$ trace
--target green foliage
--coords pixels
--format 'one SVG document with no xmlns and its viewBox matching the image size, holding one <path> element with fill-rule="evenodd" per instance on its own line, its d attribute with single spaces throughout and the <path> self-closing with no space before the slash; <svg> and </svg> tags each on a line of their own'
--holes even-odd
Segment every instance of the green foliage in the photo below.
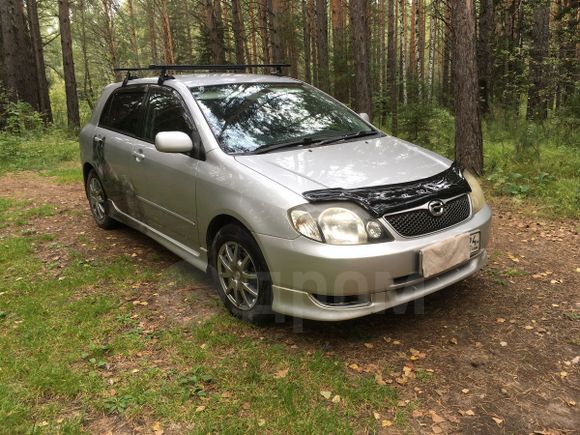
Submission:
<svg viewBox="0 0 580 435">
<path fill-rule="evenodd" d="M 39 113 L 34 110 L 29 104 L 19 101 L 15 102 L 9 99 L 8 91 L 4 87 L 0 85 L 0 131 L 5 131 L 10 134 L 29 135 L 37 134 L 43 129 L 43 120 Z"/>
<path fill-rule="evenodd" d="M 531 199 L 536 201 L 536 209 L 541 212 L 573 217 L 578 216 L 580 209 L 580 156 L 577 151 L 580 144 L 580 129 L 569 130 L 566 122 L 561 123 L 557 117 L 541 125 L 520 120 L 515 116 L 507 116 L 485 122 L 484 137 L 484 146 L 486 179 L 495 194 L 511 196 L 517 199 Z"/>
<path fill-rule="evenodd" d="M 53 169 L 60 164 L 78 159 L 79 146 L 77 140 L 62 130 L 53 128 L 28 134 L 13 134 L 0 132 L 0 174 L 9 171 L 43 169 Z"/>
</svg>

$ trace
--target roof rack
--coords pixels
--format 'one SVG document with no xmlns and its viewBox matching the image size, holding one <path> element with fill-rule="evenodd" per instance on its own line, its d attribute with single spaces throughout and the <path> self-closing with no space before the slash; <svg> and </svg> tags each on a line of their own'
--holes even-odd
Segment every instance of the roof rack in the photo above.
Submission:
<svg viewBox="0 0 580 435">
<path fill-rule="evenodd" d="M 281 77 L 283 68 L 292 66 L 288 64 L 243 64 L 221 65 L 200 64 L 192 65 L 160 65 L 152 64 L 147 67 L 114 68 L 114 72 L 125 72 L 127 73 L 122 86 L 126 86 L 129 81 L 139 78 L 131 73 L 141 71 L 159 71 L 159 77 L 158 84 L 162 85 L 165 80 L 171 79 L 175 78 L 171 75 L 167 71 L 243 71 L 252 68 L 268 68 L 272 69 L 272 73 Z"/>
</svg>

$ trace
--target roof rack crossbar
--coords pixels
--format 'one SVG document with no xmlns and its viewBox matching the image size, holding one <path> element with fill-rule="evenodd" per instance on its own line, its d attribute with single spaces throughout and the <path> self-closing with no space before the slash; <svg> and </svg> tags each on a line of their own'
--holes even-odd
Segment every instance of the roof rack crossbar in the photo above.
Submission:
<svg viewBox="0 0 580 435">
<path fill-rule="evenodd" d="M 274 74 L 281 76 L 282 74 L 282 69 L 292 66 L 289 64 L 243 64 L 221 65 L 204 64 L 182 65 L 178 65 L 164 64 L 160 65 L 152 64 L 147 67 L 139 67 L 117 68 L 114 69 L 115 72 L 126 72 L 127 76 L 123 82 L 123 86 L 125 86 L 129 80 L 139 78 L 131 74 L 132 72 L 141 71 L 159 71 L 159 82 L 160 86 L 165 80 L 175 78 L 167 73 L 169 71 L 243 71 L 252 68 L 271 68 Z"/>
</svg>

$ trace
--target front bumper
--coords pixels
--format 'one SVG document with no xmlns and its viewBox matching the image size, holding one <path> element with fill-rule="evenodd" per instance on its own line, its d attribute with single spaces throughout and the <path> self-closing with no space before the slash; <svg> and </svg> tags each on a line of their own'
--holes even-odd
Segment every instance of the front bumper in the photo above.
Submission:
<svg viewBox="0 0 580 435">
<path fill-rule="evenodd" d="M 486 248 L 490 233 L 491 210 L 487 205 L 465 222 L 441 232 L 419 238 L 407 239 L 400 238 L 386 243 L 349 246 L 328 245 L 312 241 L 302 237 L 290 240 L 261 235 L 256 235 L 272 276 L 273 288 L 273 311 L 306 319 L 332 321 L 345 320 L 367 315 L 418 299 L 468 277 L 485 265 L 487 258 Z M 425 279 L 420 275 L 419 250 L 445 238 L 476 231 L 481 231 L 481 249 L 471 257 L 469 261 L 432 278 Z M 348 297 L 348 303 L 327 304 L 328 297 Z"/>
</svg>

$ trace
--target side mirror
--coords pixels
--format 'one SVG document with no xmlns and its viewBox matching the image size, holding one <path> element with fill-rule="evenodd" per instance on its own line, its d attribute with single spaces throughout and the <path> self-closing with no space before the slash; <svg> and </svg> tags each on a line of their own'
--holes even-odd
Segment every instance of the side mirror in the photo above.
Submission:
<svg viewBox="0 0 580 435">
<path fill-rule="evenodd" d="M 170 131 L 166 132 L 160 132 L 155 137 L 155 146 L 158 151 L 168 153 L 190 153 L 193 149 L 193 143 L 191 138 L 186 133 L 179 131 Z"/>
<path fill-rule="evenodd" d="M 368 114 L 366 113 L 359 113 L 359 117 L 368 123 L 370 123 L 370 118 Z"/>
</svg>

